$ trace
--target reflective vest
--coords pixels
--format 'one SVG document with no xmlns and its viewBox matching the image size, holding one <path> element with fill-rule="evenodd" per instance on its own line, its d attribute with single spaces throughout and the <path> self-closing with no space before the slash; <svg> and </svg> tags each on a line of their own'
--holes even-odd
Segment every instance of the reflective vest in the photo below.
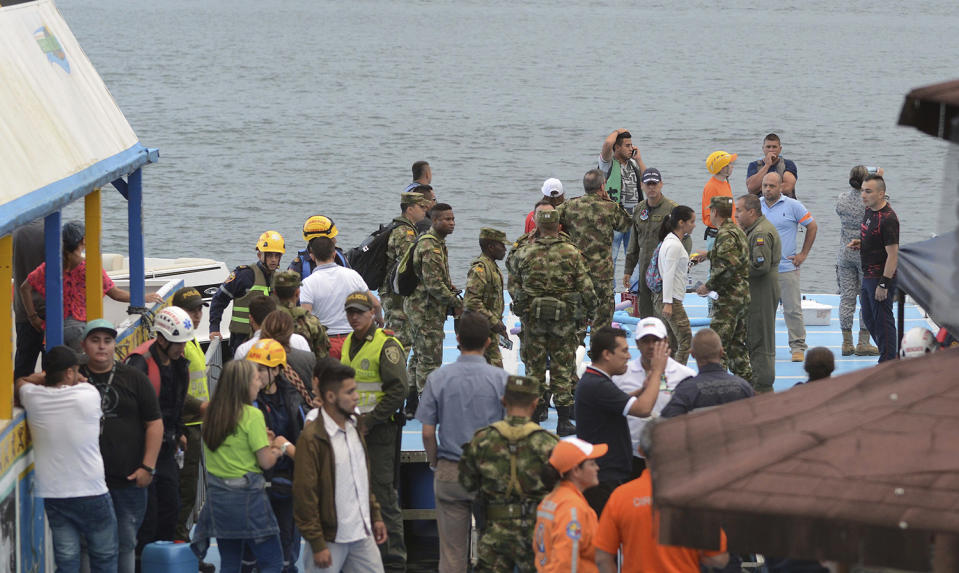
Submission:
<svg viewBox="0 0 959 573">
<path fill-rule="evenodd" d="M 189 395 L 201 401 L 209 401 L 209 395 L 207 382 L 205 354 L 195 338 L 184 345 L 184 355 L 189 359 L 189 367 L 190 379 L 188 391 Z M 201 424 L 203 420 L 199 420 L 192 422 L 187 422 L 184 424 L 190 426 Z"/>
<path fill-rule="evenodd" d="M 361 413 L 367 413 L 373 410 L 383 395 L 379 365 L 381 352 L 386 341 L 395 338 L 384 333 L 382 329 L 377 328 L 372 341 L 365 342 L 353 358 L 349 359 L 354 333 L 350 333 L 343 344 L 341 358 L 341 363 L 352 367 L 356 373 L 357 390 L 359 397 L 358 408 Z"/>
<path fill-rule="evenodd" d="M 233 305 L 231 321 L 229 327 L 230 332 L 239 334 L 252 335 L 252 330 L 249 321 L 249 302 L 256 296 L 261 295 L 267 296 L 271 295 L 272 279 L 268 282 L 259 264 L 256 264 L 251 267 L 255 274 L 255 279 L 254 283 L 243 296 L 233 301 Z"/>
<path fill-rule="evenodd" d="M 159 367 L 152 355 L 150 348 L 157 339 L 151 339 L 132 350 L 129 354 L 137 354 L 142 356 L 146 362 L 148 370 L 148 377 L 158 397 L 159 397 L 161 385 L 161 377 Z"/>
</svg>

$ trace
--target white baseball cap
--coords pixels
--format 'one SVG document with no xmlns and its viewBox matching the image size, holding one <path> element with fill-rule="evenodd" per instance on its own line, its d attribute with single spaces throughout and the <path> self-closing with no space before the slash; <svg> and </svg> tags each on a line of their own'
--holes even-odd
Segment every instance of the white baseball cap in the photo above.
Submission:
<svg viewBox="0 0 959 573">
<path fill-rule="evenodd" d="M 564 189 L 561 181 L 555 178 L 549 178 L 544 183 L 542 187 L 542 192 L 545 197 L 557 197 L 564 194 Z"/>
<path fill-rule="evenodd" d="M 668 336 L 666 328 L 664 324 L 660 319 L 653 317 L 648 317 L 641 320 L 638 324 L 636 329 L 635 338 L 637 341 L 648 335 L 654 336 L 660 339 L 664 339 Z"/>
</svg>

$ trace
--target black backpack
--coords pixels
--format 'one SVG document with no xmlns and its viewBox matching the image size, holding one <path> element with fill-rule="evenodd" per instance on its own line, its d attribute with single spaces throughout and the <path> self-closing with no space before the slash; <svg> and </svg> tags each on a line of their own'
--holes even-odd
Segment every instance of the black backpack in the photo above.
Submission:
<svg viewBox="0 0 959 573">
<path fill-rule="evenodd" d="M 415 267 L 413 263 L 413 255 L 420 240 L 431 235 L 424 234 L 417 237 L 416 241 L 412 243 L 402 257 L 398 259 L 396 264 L 390 273 L 389 279 L 391 283 L 393 292 L 403 296 L 409 296 L 414 292 L 419 283 L 419 278 L 415 271 Z"/>
<path fill-rule="evenodd" d="M 386 256 L 389 238 L 392 231 L 400 225 L 409 225 L 405 223 L 392 222 L 386 225 L 380 225 L 378 229 L 372 233 L 358 246 L 346 252 L 345 256 L 351 268 L 359 273 L 371 291 L 380 289 L 388 272 L 386 261 Z"/>
</svg>

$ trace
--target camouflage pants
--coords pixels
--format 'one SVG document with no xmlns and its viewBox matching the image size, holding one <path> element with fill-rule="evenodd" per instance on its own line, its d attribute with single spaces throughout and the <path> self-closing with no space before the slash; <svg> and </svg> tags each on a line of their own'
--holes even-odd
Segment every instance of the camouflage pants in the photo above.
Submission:
<svg viewBox="0 0 959 573">
<path fill-rule="evenodd" d="M 852 330 L 857 301 L 861 289 L 862 275 L 860 257 L 858 251 L 852 251 L 854 256 L 844 254 L 850 249 L 842 248 L 837 261 L 836 270 L 840 296 L 839 315 L 841 330 Z M 862 308 L 860 308 L 860 329 L 865 331 L 865 322 Z"/>
<path fill-rule="evenodd" d="M 614 292 L 610 277 L 591 277 L 594 286 L 595 306 L 595 310 L 591 330 L 593 332 L 604 326 L 609 326 L 612 322 L 615 302 L 614 299 Z"/>
<path fill-rule="evenodd" d="M 713 315 L 710 326 L 719 336 L 725 353 L 723 364 L 729 371 L 751 383 L 753 376 L 747 341 L 747 327 L 749 316 L 749 300 L 748 295 L 744 301 L 724 301 L 722 297 L 713 304 Z"/>
<path fill-rule="evenodd" d="M 478 546 L 478 562 L 473 571 L 477 573 L 485 572 L 494 573 L 513 573 L 514 567 L 521 573 L 532 573 L 536 570 L 534 564 L 535 558 L 532 547 L 532 536 L 534 523 L 517 520 L 504 520 L 495 522 L 490 522 L 480 538 Z"/>
<path fill-rule="evenodd" d="M 492 365 L 503 369 L 503 361 L 501 351 L 499 345 L 499 334 L 494 333 L 490 335 L 491 341 L 484 354 L 487 362 Z"/>
<path fill-rule="evenodd" d="M 535 378 L 542 384 L 546 381 L 546 364 L 549 357 L 550 371 L 550 379 L 549 388 L 553 395 L 553 401 L 556 406 L 573 406 L 573 392 L 576 382 L 576 350 L 579 343 L 576 333 L 576 324 L 571 321 L 548 325 L 539 325 L 524 323 L 524 334 L 522 343 L 525 350 L 521 352 L 526 369 L 526 375 Z"/>
<path fill-rule="evenodd" d="M 664 318 L 662 314 L 663 305 L 662 298 L 662 293 L 652 293 L 655 310 L 655 316 L 661 319 L 666 325 L 670 347 L 672 351 L 671 357 L 681 364 L 686 365 L 690 351 L 692 334 L 689 319 L 682 302 L 674 300 L 672 304 L 672 313 L 669 319 Z"/>
<path fill-rule="evenodd" d="M 408 327 L 408 318 L 403 308 L 403 297 L 399 295 L 391 294 L 382 296 L 382 304 L 384 312 L 385 328 L 393 331 L 395 336 L 408 354 L 412 346 L 412 339 Z"/>
<path fill-rule="evenodd" d="M 412 335 L 412 345 L 414 355 L 408 367 L 409 379 L 411 386 L 414 382 L 418 392 L 422 392 L 425 385 L 427 376 L 442 365 L 443 345 L 445 337 L 444 326 L 446 317 L 444 308 L 440 316 L 436 311 L 425 313 L 421 316 L 411 315 L 409 325 Z"/>
</svg>

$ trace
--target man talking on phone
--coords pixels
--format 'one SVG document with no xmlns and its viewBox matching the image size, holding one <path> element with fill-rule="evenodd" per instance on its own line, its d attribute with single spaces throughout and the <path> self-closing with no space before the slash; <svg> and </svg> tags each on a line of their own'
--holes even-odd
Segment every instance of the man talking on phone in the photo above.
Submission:
<svg viewBox="0 0 959 573">
<path fill-rule="evenodd" d="M 631 216 L 636 206 L 645 198 L 640 186 L 641 175 L 646 169 L 639 150 L 633 146 L 630 131 L 621 128 L 611 132 L 603 142 L 597 168 L 605 174 L 607 192 L 610 198 L 621 205 Z M 614 270 L 620 249 L 627 250 L 630 237 L 630 230 L 622 232 L 615 230 L 612 245 L 612 258 Z"/>
</svg>

